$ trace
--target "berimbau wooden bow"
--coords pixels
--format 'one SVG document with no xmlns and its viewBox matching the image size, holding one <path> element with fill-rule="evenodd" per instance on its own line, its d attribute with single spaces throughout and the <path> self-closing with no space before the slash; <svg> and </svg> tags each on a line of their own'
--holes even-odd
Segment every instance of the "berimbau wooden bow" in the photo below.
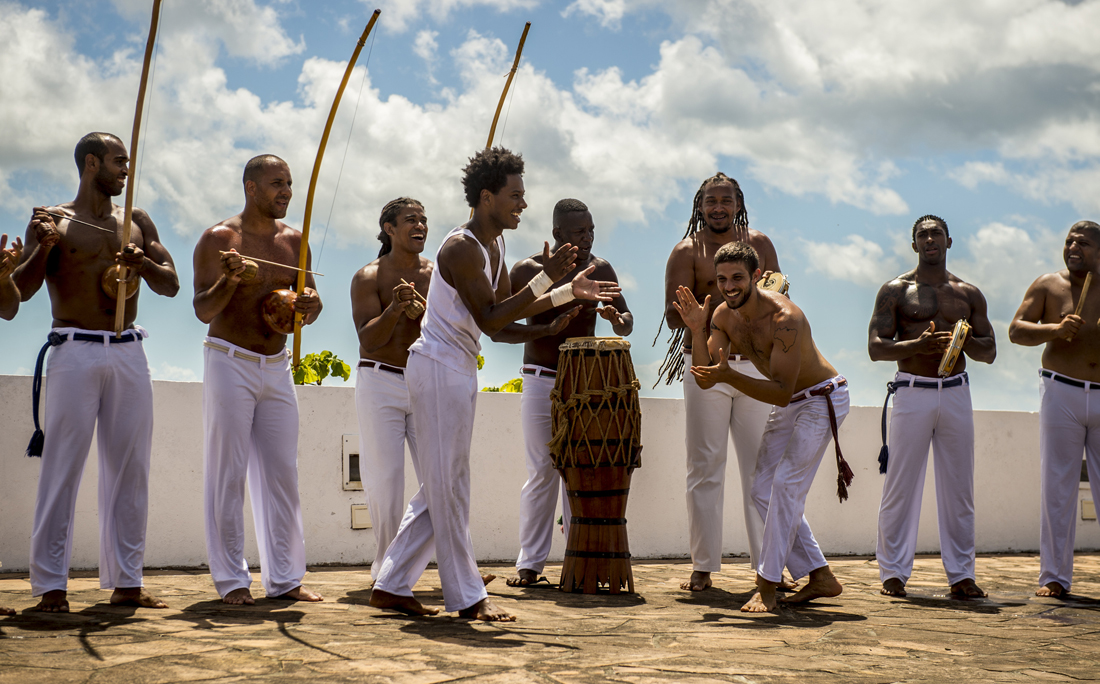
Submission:
<svg viewBox="0 0 1100 684">
<path fill-rule="evenodd" d="M 308 241 L 313 201 L 321 164 L 333 122 L 343 93 L 360 53 L 382 10 L 375 9 L 351 56 L 331 107 L 316 156 L 306 200 L 303 221 L 296 292 L 300 296 L 304 293 L 308 254 Z M 298 369 L 301 359 L 301 342 L 302 314 L 296 312 L 294 321 L 293 360 L 294 369 Z"/>
<path fill-rule="evenodd" d="M 129 152 L 130 156 L 129 175 L 126 191 L 123 230 L 120 251 L 130 244 L 132 233 L 132 217 L 135 186 L 135 161 L 137 153 L 144 102 L 151 60 L 155 43 L 160 14 L 161 0 L 154 0 L 153 5 L 151 23 L 146 45 Z M 127 295 L 127 267 L 120 261 L 114 332 L 120 338 L 124 325 Z"/>
<path fill-rule="evenodd" d="M 509 72 L 496 109 L 487 141 L 486 149 L 491 148 L 494 140 L 496 127 L 511 84 L 517 71 L 525 41 L 528 33 L 531 26 L 531 22 L 526 22 L 515 55 L 512 67 Z M 470 217 L 473 218 L 473 208 L 471 208 Z"/>
</svg>

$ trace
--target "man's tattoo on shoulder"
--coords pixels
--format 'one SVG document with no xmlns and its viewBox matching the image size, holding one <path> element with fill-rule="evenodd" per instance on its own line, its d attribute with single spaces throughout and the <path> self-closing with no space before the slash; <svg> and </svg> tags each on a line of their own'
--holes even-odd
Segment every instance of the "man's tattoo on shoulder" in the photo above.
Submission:
<svg viewBox="0 0 1100 684">
<path fill-rule="evenodd" d="M 710 325 L 710 330 L 717 331 L 719 330 L 719 327 L 712 321 Z"/>
<path fill-rule="evenodd" d="M 797 329 L 786 327 L 776 328 L 774 339 L 782 345 L 782 351 L 785 353 L 789 352 L 794 346 L 796 342 L 798 333 Z"/>
</svg>

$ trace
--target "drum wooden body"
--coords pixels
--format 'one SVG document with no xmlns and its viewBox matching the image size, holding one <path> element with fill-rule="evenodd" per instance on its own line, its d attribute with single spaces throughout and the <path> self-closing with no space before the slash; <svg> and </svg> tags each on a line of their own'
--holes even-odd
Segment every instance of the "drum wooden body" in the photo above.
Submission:
<svg viewBox="0 0 1100 684">
<path fill-rule="evenodd" d="M 112 300 L 117 300 L 118 292 L 119 273 L 120 269 L 119 265 L 115 264 L 107 268 L 101 277 L 101 287 L 104 293 Z M 138 279 L 138 273 L 133 269 L 128 269 L 126 278 L 127 288 L 126 299 L 129 300 L 137 294 L 140 283 Z"/>
<path fill-rule="evenodd" d="M 560 586 L 560 590 L 596 593 L 603 584 L 612 594 L 634 591 L 625 514 L 632 470 L 640 466 L 640 441 L 641 419 L 638 396 L 639 383 L 635 376 L 629 352 L 629 343 L 618 338 L 591 338 L 570 338 L 561 344 L 556 384 L 552 392 L 550 456 L 566 484 L 571 512 L 571 524 Z"/>
</svg>

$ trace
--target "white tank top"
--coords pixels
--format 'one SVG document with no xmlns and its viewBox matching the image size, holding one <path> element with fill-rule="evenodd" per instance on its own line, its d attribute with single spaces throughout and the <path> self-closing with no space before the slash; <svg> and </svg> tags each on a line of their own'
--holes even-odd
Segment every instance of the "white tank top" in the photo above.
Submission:
<svg viewBox="0 0 1100 684">
<path fill-rule="evenodd" d="M 422 354 L 464 375 L 476 375 L 477 367 L 476 358 L 481 349 L 480 341 L 481 331 L 455 289 L 444 280 L 437 265 L 430 278 L 426 310 L 421 326 L 421 334 L 409 348 L 411 352 Z M 458 235 L 465 235 L 475 240 L 483 254 L 485 273 L 495 293 L 504 265 L 505 247 L 502 234 L 496 238 L 500 259 L 495 277 L 491 274 L 491 261 L 489 252 L 465 226 L 459 226 L 449 232 L 440 246 L 440 253 L 449 240 Z M 435 259 L 438 264 L 439 256 L 438 251 Z"/>
</svg>

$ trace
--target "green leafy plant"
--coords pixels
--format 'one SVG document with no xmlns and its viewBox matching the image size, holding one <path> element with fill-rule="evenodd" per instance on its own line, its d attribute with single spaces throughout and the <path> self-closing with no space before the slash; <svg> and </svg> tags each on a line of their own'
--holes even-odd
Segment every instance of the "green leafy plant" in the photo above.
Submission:
<svg viewBox="0 0 1100 684">
<path fill-rule="evenodd" d="M 319 353 L 310 353 L 305 356 L 293 374 L 294 383 L 299 385 L 310 384 L 320 385 L 324 379 L 330 375 L 341 378 L 346 382 L 351 376 L 351 367 L 330 351 L 325 350 Z"/>
<path fill-rule="evenodd" d="M 487 386 L 481 389 L 481 391 L 486 392 L 522 393 L 523 382 L 522 378 L 514 378 L 511 380 L 506 382 L 502 385 L 498 387 Z"/>
<path fill-rule="evenodd" d="M 483 368 L 485 361 L 484 357 L 481 355 L 477 355 L 476 359 L 477 361 L 477 369 L 480 370 Z"/>
</svg>

